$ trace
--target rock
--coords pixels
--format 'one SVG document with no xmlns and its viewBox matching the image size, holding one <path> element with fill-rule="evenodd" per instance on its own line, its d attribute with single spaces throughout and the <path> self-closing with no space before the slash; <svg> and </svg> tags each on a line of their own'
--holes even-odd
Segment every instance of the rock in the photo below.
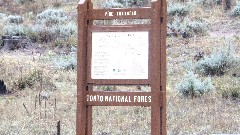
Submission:
<svg viewBox="0 0 240 135">
<path fill-rule="evenodd" d="M 7 94 L 7 90 L 6 85 L 5 85 L 3 80 L 0 80 L 0 94 Z"/>
<path fill-rule="evenodd" d="M 6 50 L 14 50 L 18 49 L 23 48 L 26 46 L 26 45 L 27 44 L 22 41 L 27 41 L 27 38 L 24 36 L 9 36 L 5 35 L 3 36 L 2 37 L 2 42 L 1 46 L 3 46 L 3 48 L 1 49 Z"/>
<path fill-rule="evenodd" d="M 48 100 L 50 97 L 50 93 L 46 92 L 47 91 L 42 91 L 40 94 L 41 99 L 43 99 Z"/>
<path fill-rule="evenodd" d="M 8 50 L 15 50 L 21 48 L 20 41 L 19 39 L 4 39 L 3 42 L 3 47 L 4 45 L 3 49 Z"/>
<path fill-rule="evenodd" d="M 194 56 L 194 60 L 198 61 L 204 58 L 204 52 L 197 52 Z"/>
<path fill-rule="evenodd" d="M 97 135 L 111 135 L 111 133 L 104 132 L 100 131 L 102 132 L 97 133 Z"/>
<path fill-rule="evenodd" d="M 240 74 L 234 73 L 231 75 L 234 77 L 240 77 Z"/>
</svg>

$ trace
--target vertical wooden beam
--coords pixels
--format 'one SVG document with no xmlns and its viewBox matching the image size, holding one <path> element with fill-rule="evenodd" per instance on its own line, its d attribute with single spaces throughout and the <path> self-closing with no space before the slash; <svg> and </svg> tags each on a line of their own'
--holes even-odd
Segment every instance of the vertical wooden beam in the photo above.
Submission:
<svg viewBox="0 0 240 135">
<path fill-rule="evenodd" d="M 87 106 L 87 131 L 86 135 L 92 135 L 92 106 Z"/>
<path fill-rule="evenodd" d="M 90 135 L 92 135 L 92 106 L 87 106 L 87 111 L 86 109 L 87 113 L 87 125 L 86 123 L 87 127 L 87 133 L 85 134 Z M 93 21 L 91 18 L 91 20 L 89 19 L 92 14 L 88 14 L 86 22 L 87 21 L 88 21 L 87 28 L 87 29 L 91 26 L 93 25 Z M 87 10 L 92 10 L 93 8 L 93 2 L 92 4 L 91 0 L 87 0 Z M 93 91 L 93 86 L 92 84 L 88 84 L 87 89 L 87 91 L 91 91 L 89 92 Z M 87 58 L 88 62 L 90 62 L 89 58 Z M 88 33 L 87 32 L 86 36 L 90 35 Z M 87 39 L 88 40 L 89 40 L 88 36 Z M 87 42 L 87 46 L 89 45 Z M 87 67 L 87 63 L 85 66 Z M 89 33 L 89 30 L 87 30 L 88 31 Z M 90 55 L 86 56 L 87 57 Z M 90 40 L 89 42 L 91 42 Z M 89 73 L 88 75 L 90 75 Z"/>
<path fill-rule="evenodd" d="M 161 36 L 160 40 L 161 48 L 161 67 L 161 96 L 162 100 L 161 114 L 161 124 L 162 130 L 161 128 L 162 135 L 166 135 L 167 134 L 166 119 L 166 82 L 167 78 L 166 71 L 166 37 L 167 29 L 166 31 L 167 25 L 167 14 L 166 16 L 167 10 L 167 5 L 166 0 L 161 0 L 161 4 L 160 17 L 161 21 L 160 28 Z"/>
<path fill-rule="evenodd" d="M 86 135 L 87 131 L 87 126 L 86 128 L 87 122 L 87 115 L 86 104 L 86 100 L 87 82 L 87 67 L 86 69 L 87 61 L 87 1 L 85 0 L 80 0 L 78 6 L 78 50 L 77 57 L 78 61 L 77 62 L 78 66 L 77 71 L 77 104 L 76 123 L 76 135 Z"/>
<path fill-rule="evenodd" d="M 159 0 L 157 1 L 152 2 L 152 13 L 153 13 L 151 21 L 152 28 L 151 31 L 151 56 L 151 61 L 150 65 L 151 69 L 151 86 L 152 96 L 151 115 L 151 135 L 163 135 L 161 132 L 161 116 L 160 112 L 161 102 L 161 94 L 160 96 L 161 82 L 160 83 L 161 76 L 160 78 L 161 72 L 160 66 L 161 60 L 161 56 L 160 51 L 161 53 L 161 48 L 160 43 L 161 45 L 160 39 L 161 41 L 160 24 L 161 23 L 160 16 L 160 9 L 161 3 Z"/>
</svg>

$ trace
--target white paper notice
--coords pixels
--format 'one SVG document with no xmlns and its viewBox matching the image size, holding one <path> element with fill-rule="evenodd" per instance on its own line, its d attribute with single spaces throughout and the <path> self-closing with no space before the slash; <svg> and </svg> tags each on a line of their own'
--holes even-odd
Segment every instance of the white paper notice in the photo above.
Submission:
<svg viewBox="0 0 240 135">
<path fill-rule="evenodd" d="M 91 75 L 92 79 L 148 79 L 148 66 L 149 34 L 147 30 L 142 32 L 92 32 L 92 62 Z"/>
</svg>

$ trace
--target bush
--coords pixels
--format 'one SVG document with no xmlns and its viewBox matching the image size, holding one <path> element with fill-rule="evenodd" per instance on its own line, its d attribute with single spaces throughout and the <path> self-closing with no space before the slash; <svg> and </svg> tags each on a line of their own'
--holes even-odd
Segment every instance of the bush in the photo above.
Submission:
<svg viewBox="0 0 240 135">
<path fill-rule="evenodd" d="M 23 36 L 27 35 L 28 31 L 28 30 L 25 26 L 21 25 L 12 24 L 8 24 L 4 26 L 3 30 L 3 34 L 10 36 Z"/>
<path fill-rule="evenodd" d="M 16 3 L 20 4 L 24 4 L 28 2 L 34 2 L 36 0 L 15 0 Z"/>
<path fill-rule="evenodd" d="M 184 20 L 184 23 L 188 23 L 186 24 L 187 26 L 188 31 L 190 31 L 190 33 L 198 34 L 202 34 L 206 32 L 207 30 L 207 26 L 206 22 L 205 22 L 201 19 L 196 20 L 192 21 L 191 21 L 187 18 L 188 19 Z"/>
<path fill-rule="evenodd" d="M 15 16 L 11 15 L 6 18 L 8 23 L 12 23 L 19 24 L 23 23 L 23 17 L 19 16 Z"/>
<path fill-rule="evenodd" d="M 210 78 L 206 79 L 207 80 L 201 81 L 202 80 L 198 79 L 198 75 L 193 73 L 194 72 L 190 71 L 183 77 L 183 79 L 178 85 L 177 83 L 176 89 L 183 95 L 189 97 L 187 96 L 191 96 L 191 98 L 203 95 L 205 93 L 210 91 L 214 89 L 214 87 L 212 83 Z"/>
<path fill-rule="evenodd" d="M 32 26 L 30 29 L 29 36 L 31 39 L 42 42 L 46 42 L 53 41 L 53 39 L 60 38 L 66 38 L 64 39 L 70 38 L 77 33 L 77 24 L 74 22 L 68 20 L 68 17 L 63 10 L 55 9 L 48 9 L 37 15 L 37 24 Z M 57 43 L 58 44 L 59 44 L 58 40 Z"/>
<path fill-rule="evenodd" d="M 180 35 L 179 34 L 183 36 L 184 38 L 194 36 L 192 35 L 199 34 L 204 34 L 207 30 L 207 23 L 206 23 L 201 19 L 197 19 L 193 21 L 192 21 L 187 17 L 183 18 L 185 19 L 180 19 L 180 17 L 176 16 L 175 15 L 173 22 L 170 24 L 168 24 L 168 27 L 171 31 L 173 33 L 176 35 Z"/>
<path fill-rule="evenodd" d="M 77 33 L 77 24 L 71 21 L 66 24 L 62 24 L 57 26 L 56 28 L 56 32 L 58 33 L 60 37 L 66 38 L 67 36 L 67 38 L 72 36 L 73 35 Z"/>
<path fill-rule="evenodd" d="M 124 5 L 125 7 L 137 5 L 135 6 L 142 6 L 144 0 L 118 0 L 117 2 L 118 2 Z M 146 1 L 148 0 L 145 0 Z"/>
<path fill-rule="evenodd" d="M 7 16 L 6 14 L 2 13 L 0 13 L 0 19 L 1 19 Z"/>
<path fill-rule="evenodd" d="M 59 9 L 48 9 L 44 11 L 37 15 L 37 22 L 41 24 L 43 24 L 47 26 L 57 25 L 58 24 L 62 23 L 68 19 L 68 18 L 64 11 Z"/>
<path fill-rule="evenodd" d="M 52 41 L 57 38 L 64 38 L 66 39 L 71 38 L 71 37 L 76 35 L 77 33 L 77 25 L 73 22 L 69 22 L 65 24 L 54 25 L 50 27 L 44 25 L 36 24 L 38 25 L 33 25 L 30 29 L 28 35 L 32 40 L 43 42 L 47 42 Z"/>
<path fill-rule="evenodd" d="M 210 56 L 206 57 L 205 58 L 198 61 L 196 67 L 197 70 L 206 75 L 223 75 L 228 69 L 237 65 L 237 57 L 236 57 L 234 49 L 233 49 L 230 44 L 227 48 L 222 48 L 218 50 L 215 49 L 213 53 Z"/>
<path fill-rule="evenodd" d="M 57 46 L 61 47 L 65 46 L 66 47 L 70 47 L 77 46 L 77 38 L 76 37 L 72 37 L 70 38 L 58 38 L 55 40 L 54 41 L 54 45 Z"/>
<path fill-rule="evenodd" d="M 68 17 L 62 10 L 54 9 L 48 9 L 37 15 L 37 24 L 31 26 L 27 29 L 24 25 L 19 24 L 23 22 L 23 18 L 20 16 L 8 16 L 6 19 L 8 23 L 7 24 L 3 29 L 3 32 L 0 31 L 0 35 L 2 33 L 6 35 L 13 36 L 19 36 L 26 35 L 34 42 L 38 41 L 43 42 L 49 42 L 54 40 L 52 39 L 61 38 L 71 38 L 76 35 L 77 31 L 77 24 L 71 21 L 69 23 Z"/>
<path fill-rule="evenodd" d="M 108 8 L 106 9 L 111 8 L 123 8 L 124 7 L 123 4 L 122 4 L 118 2 L 113 1 L 111 0 L 112 1 L 108 1 L 104 2 L 101 6 L 104 8 Z"/>
<path fill-rule="evenodd" d="M 240 2 L 237 2 L 237 4 L 233 9 L 231 13 L 232 16 L 239 16 L 240 14 Z"/>
<path fill-rule="evenodd" d="M 27 87 L 31 87 L 36 84 L 36 83 L 41 81 L 42 79 L 43 73 L 38 70 L 34 70 L 34 71 L 29 72 L 29 74 L 23 75 L 15 82 L 14 83 L 16 87 L 20 90 L 25 89 Z"/>
<path fill-rule="evenodd" d="M 240 88 L 238 87 L 239 88 L 226 89 L 221 91 L 222 97 L 226 98 L 235 99 L 240 99 Z"/>
<path fill-rule="evenodd" d="M 34 26 L 30 27 L 28 35 L 31 40 L 34 41 L 38 41 L 47 43 L 47 42 L 51 41 L 56 38 L 56 28 L 54 27 L 49 27 L 42 25 L 38 25 L 38 24 L 36 25 L 32 25 Z"/>
<path fill-rule="evenodd" d="M 59 68 L 57 69 L 71 70 L 69 69 L 73 70 L 77 68 L 77 57 L 76 53 L 72 53 L 68 55 L 61 55 L 60 57 L 56 58 L 53 59 L 53 63 L 54 67 Z"/>
<path fill-rule="evenodd" d="M 170 3 L 168 6 L 167 10 L 167 14 L 173 16 L 177 15 L 184 16 L 188 15 L 192 10 L 194 7 L 192 4 L 187 5 L 182 3 Z"/>
</svg>

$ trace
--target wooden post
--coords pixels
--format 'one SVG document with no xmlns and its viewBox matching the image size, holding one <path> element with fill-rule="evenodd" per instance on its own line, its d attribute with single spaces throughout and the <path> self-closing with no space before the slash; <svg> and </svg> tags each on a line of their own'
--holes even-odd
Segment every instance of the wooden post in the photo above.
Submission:
<svg viewBox="0 0 240 135">
<path fill-rule="evenodd" d="M 86 0 L 80 0 L 78 6 L 78 49 L 77 60 L 78 58 L 77 65 L 78 65 L 77 70 L 77 83 L 78 81 L 77 90 L 77 107 L 76 126 L 76 131 L 77 135 L 86 135 L 87 129 L 86 130 L 87 120 L 87 116 L 86 103 L 85 96 L 86 98 L 87 84 L 87 70 L 85 65 L 87 65 L 87 19 L 88 14 L 87 7 L 88 9 L 88 4 Z"/>
<path fill-rule="evenodd" d="M 57 124 L 57 135 L 60 135 L 61 134 L 60 129 L 60 121 L 58 121 Z"/>
<path fill-rule="evenodd" d="M 160 42 L 161 38 L 160 33 L 161 35 L 160 26 L 161 22 L 160 21 L 160 10 L 161 6 L 159 1 L 157 1 L 152 3 L 152 11 L 153 9 L 152 22 L 151 41 L 152 41 L 151 46 L 152 44 L 151 57 L 151 82 L 152 99 L 151 112 L 151 134 L 154 135 L 160 135 L 161 131 L 161 120 L 160 115 L 161 117 L 160 110 L 161 106 L 160 99 L 162 98 L 160 93 L 161 85 L 160 79 L 161 79 L 161 71 L 160 67 L 161 59 L 161 46 Z"/>
</svg>

